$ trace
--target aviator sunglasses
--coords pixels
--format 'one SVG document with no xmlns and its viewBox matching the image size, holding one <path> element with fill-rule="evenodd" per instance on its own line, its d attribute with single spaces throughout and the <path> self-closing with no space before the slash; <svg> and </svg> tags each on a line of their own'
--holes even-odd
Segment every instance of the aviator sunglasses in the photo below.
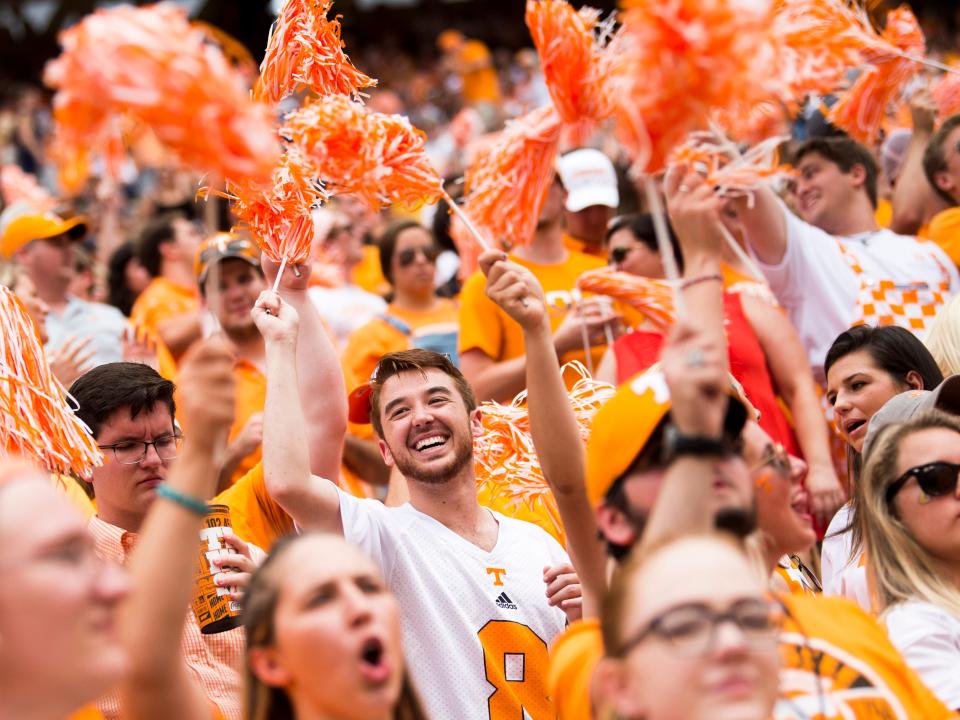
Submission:
<svg viewBox="0 0 960 720">
<path fill-rule="evenodd" d="M 943 461 L 937 461 L 909 469 L 889 486 L 886 491 L 886 501 L 890 502 L 911 477 L 915 477 L 920 488 L 925 494 L 931 497 L 938 497 L 947 495 L 955 492 L 960 474 L 960 465 Z"/>
<path fill-rule="evenodd" d="M 435 262 L 440 253 L 439 247 L 432 245 L 430 246 L 420 247 L 404 249 L 397 254 L 397 260 L 400 267 L 408 267 L 414 262 L 418 253 L 422 254 L 427 261 L 431 263 Z"/>
</svg>

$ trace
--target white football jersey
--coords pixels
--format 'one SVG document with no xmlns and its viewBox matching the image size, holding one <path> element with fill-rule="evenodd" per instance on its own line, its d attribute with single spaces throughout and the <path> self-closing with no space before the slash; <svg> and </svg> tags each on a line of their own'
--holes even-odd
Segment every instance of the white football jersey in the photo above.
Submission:
<svg viewBox="0 0 960 720">
<path fill-rule="evenodd" d="M 569 562 L 566 553 L 552 537 L 537 526 L 493 513 L 499 524 L 498 540 L 489 554 L 409 504 L 391 509 L 374 500 L 363 500 L 340 492 L 340 508 L 345 538 L 365 550 L 378 566 L 401 607 L 404 649 L 408 670 L 429 717 L 436 720 L 553 720 L 555 713 L 547 695 L 548 647 L 567 624 L 563 610 L 547 605 L 543 568 Z"/>
</svg>

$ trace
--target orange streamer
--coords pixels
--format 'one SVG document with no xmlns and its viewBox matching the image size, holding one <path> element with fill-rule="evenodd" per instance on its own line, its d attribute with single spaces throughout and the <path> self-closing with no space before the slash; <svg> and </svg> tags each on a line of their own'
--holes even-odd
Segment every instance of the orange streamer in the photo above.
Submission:
<svg viewBox="0 0 960 720">
<path fill-rule="evenodd" d="M 329 96 L 313 100 L 287 116 L 281 134 L 300 147 L 332 194 L 350 194 L 357 197 L 374 211 L 395 203 L 410 209 L 439 200 L 443 195 L 442 180 L 425 153 L 426 134 L 411 125 L 405 117 L 367 111 L 363 106 L 342 96 Z"/>
<path fill-rule="evenodd" d="M 362 89 L 375 86 L 378 82 L 355 68 L 344 51 L 339 16 L 331 20 L 327 16 L 333 4 L 330 0 L 287 0 L 271 30 L 260 76 L 254 89 L 254 97 L 274 102 L 306 88 L 321 96 L 339 94 L 359 99 Z"/>
<path fill-rule="evenodd" d="M 921 66 L 918 62 L 905 58 L 902 54 L 921 57 L 925 54 L 925 40 L 916 18 L 908 7 L 904 5 L 888 13 L 886 27 L 879 39 L 864 49 L 863 54 L 865 60 L 874 65 L 863 71 L 854 84 L 831 109 L 828 120 L 861 142 L 872 145 L 876 140 L 887 110 L 905 84 L 918 73 Z"/>
<path fill-rule="evenodd" d="M 931 86 L 931 93 L 937 105 L 938 111 L 938 117 L 942 120 L 952 115 L 960 113 L 960 74 L 954 73 L 946 73 Z"/>
<path fill-rule="evenodd" d="M 102 455 L 89 432 L 68 406 L 68 396 L 51 370 L 32 321 L 20 301 L 9 289 L 0 285 L 0 422 L 0 450 L 6 455 L 22 455 L 32 458 L 52 472 L 71 472 L 81 477 L 90 477 L 93 467 L 101 465 Z"/>
<path fill-rule="evenodd" d="M 508 406 L 486 401 L 482 406 L 483 434 L 474 442 L 474 453 L 478 490 L 489 489 L 492 497 L 505 496 L 517 506 L 524 504 L 531 508 L 542 502 L 552 517 L 559 518 L 555 500 L 543 475 L 530 432 L 529 416 L 524 390 Z M 574 362 L 563 366 L 564 373 L 569 370 L 579 374 L 580 378 L 569 392 L 569 399 L 577 421 L 581 438 L 585 443 L 589 437 L 593 419 L 597 411 L 615 393 L 615 388 L 608 384 L 593 380 L 581 364 Z"/>
<path fill-rule="evenodd" d="M 777 157 L 778 148 L 788 137 L 784 136 L 770 138 L 756 145 L 743 155 L 731 158 L 718 145 L 707 142 L 701 142 L 694 138 L 689 139 L 672 153 L 669 163 L 673 165 L 683 163 L 691 166 L 698 165 L 706 171 L 705 183 L 714 187 L 717 194 L 724 196 L 732 196 L 748 194 L 758 186 L 762 181 L 791 174 L 790 167 L 779 164 Z"/>
<path fill-rule="evenodd" d="M 644 314 L 662 332 L 667 332 L 674 323 L 676 316 L 673 287 L 667 281 L 639 276 L 606 268 L 601 268 L 583 273 L 578 280 L 577 285 L 581 291 L 608 296 L 624 303 Z"/>
<path fill-rule="evenodd" d="M 0 166 L 0 191 L 6 204 L 23 203 L 40 212 L 53 210 L 57 204 L 57 200 L 40 184 L 34 175 L 24 172 L 19 166 L 12 164 Z"/>
<path fill-rule="evenodd" d="M 115 174 L 124 158 L 122 134 L 133 123 L 144 123 L 184 166 L 225 177 L 267 183 L 280 152 L 268 105 L 252 102 L 237 70 L 230 65 L 220 49 L 207 42 L 204 31 L 190 26 L 184 11 L 171 5 L 161 4 L 136 8 L 124 5 L 91 14 L 59 35 L 64 51 L 44 69 L 45 82 L 57 90 L 53 103 L 56 126 L 55 155 L 67 165 L 67 177 L 75 186 L 83 182 L 88 153 L 103 155 L 109 171 Z"/>
</svg>

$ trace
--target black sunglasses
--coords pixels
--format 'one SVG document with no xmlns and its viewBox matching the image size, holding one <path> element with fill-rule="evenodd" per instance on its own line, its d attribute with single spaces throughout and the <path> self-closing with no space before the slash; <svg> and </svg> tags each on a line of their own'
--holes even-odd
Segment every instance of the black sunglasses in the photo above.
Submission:
<svg viewBox="0 0 960 720">
<path fill-rule="evenodd" d="M 410 248 L 400 251 L 397 255 L 397 259 L 400 267 L 408 267 L 414 262 L 418 253 L 422 254 L 427 261 L 432 263 L 436 260 L 440 253 L 440 249 L 436 246 L 431 245 L 423 247 Z"/>
<path fill-rule="evenodd" d="M 938 461 L 909 469 L 889 486 L 886 491 L 886 501 L 889 503 L 911 477 L 916 477 L 917 483 L 921 490 L 930 497 L 938 497 L 947 495 L 956 491 L 960 469 L 960 464 Z"/>
</svg>

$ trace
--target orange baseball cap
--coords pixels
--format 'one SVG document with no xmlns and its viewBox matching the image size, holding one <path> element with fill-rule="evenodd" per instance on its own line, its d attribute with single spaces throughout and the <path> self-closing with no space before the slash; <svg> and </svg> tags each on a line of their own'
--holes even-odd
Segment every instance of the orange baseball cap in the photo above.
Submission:
<svg viewBox="0 0 960 720">
<path fill-rule="evenodd" d="M 203 285 L 211 266 L 228 258 L 236 258 L 244 260 L 257 268 L 260 268 L 260 257 L 259 248 L 249 239 L 230 233 L 220 232 L 203 241 L 197 250 L 194 259 L 194 269 L 199 285 Z"/>
<path fill-rule="evenodd" d="M 628 470 L 671 409 L 670 391 L 658 363 L 620 386 L 615 394 L 597 413 L 593 421 L 586 454 L 586 479 L 588 499 L 593 507 L 599 506 L 617 479 Z M 756 411 L 745 397 L 739 383 L 731 376 L 730 396 L 737 402 L 729 402 L 725 424 L 727 433 L 738 435 L 748 417 L 757 418 Z"/>
<path fill-rule="evenodd" d="M 73 240 L 81 240 L 86 231 L 87 223 L 85 216 L 76 216 L 67 220 L 52 212 L 41 212 L 23 203 L 19 203 L 10 206 L 0 214 L 0 256 L 9 261 L 22 247 L 35 240 L 51 238 L 66 234 Z"/>
</svg>

